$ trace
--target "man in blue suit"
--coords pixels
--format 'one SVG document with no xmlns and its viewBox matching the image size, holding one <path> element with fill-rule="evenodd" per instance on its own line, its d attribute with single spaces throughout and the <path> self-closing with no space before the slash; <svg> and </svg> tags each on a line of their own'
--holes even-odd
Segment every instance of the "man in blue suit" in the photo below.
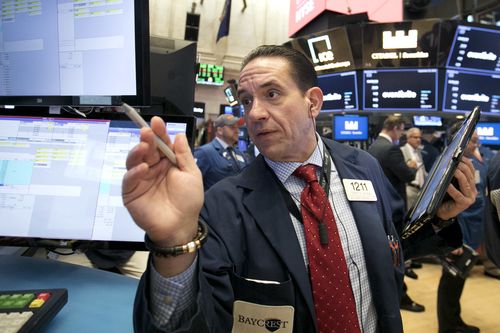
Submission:
<svg viewBox="0 0 500 333">
<path fill-rule="evenodd" d="M 262 46 L 251 52 L 243 62 L 238 91 L 239 98 L 245 109 L 245 118 L 249 134 L 261 154 L 238 175 L 223 179 L 204 194 L 201 176 L 184 137 L 178 136 L 173 145 L 165 134 L 165 125 L 160 118 L 153 118 L 151 129 L 141 131 L 141 142 L 129 154 L 123 184 L 123 201 L 137 224 L 146 231 L 146 243 L 151 251 L 149 266 L 138 287 L 134 311 L 134 327 L 137 332 L 325 332 L 324 327 L 318 327 L 315 306 L 322 295 L 313 296 L 309 267 L 310 260 L 305 240 L 308 232 L 294 211 L 304 206 L 299 196 L 307 184 L 294 174 L 297 167 L 307 164 L 316 166 L 316 174 L 329 193 L 328 199 L 343 249 L 348 281 L 352 289 L 358 323 L 353 323 L 350 332 L 402 332 L 399 301 L 403 271 L 402 245 L 408 255 L 424 254 L 431 250 L 459 247 L 461 234 L 456 223 L 446 227 L 440 222 L 454 217 L 474 201 L 474 170 L 469 160 L 461 162 L 455 174 L 462 192 L 451 185 L 447 190 L 452 199 L 439 208 L 434 224 L 421 228 L 406 244 L 401 244 L 392 222 L 394 214 L 402 214 L 403 203 L 390 185 L 376 160 L 366 152 L 318 137 L 315 120 L 321 109 L 324 94 L 318 86 L 314 67 L 302 53 L 283 46 Z M 155 133 L 174 149 L 178 165 L 173 165 L 158 152 L 154 140 Z M 344 317 L 326 309 L 334 321 L 345 322 Z M 339 272 L 335 268 L 330 273 L 331 278 Z"/>
<path fill-rule="evenodd" d="M 213 123 L 215 131 L 215 138 L 210 142 L 198 148 L 194 151 L 196 162 L 202 173 L 204 189 L 207 190 L 213 185 L 222 179 L 239 173 L 247 164 L 246 156 L 235 146 L 238 141 L 239 129 L 239 118 L 228 114 L 224 114 L 217 117 Z"/>
</svg>

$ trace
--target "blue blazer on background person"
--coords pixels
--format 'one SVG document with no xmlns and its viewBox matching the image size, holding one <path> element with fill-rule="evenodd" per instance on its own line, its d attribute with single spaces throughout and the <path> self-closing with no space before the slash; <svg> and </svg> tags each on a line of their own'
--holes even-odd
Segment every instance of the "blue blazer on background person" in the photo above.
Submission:
<svg viewBox="0 0 500 333">
<path fill-rule="evenodd" d="M 237 299 L 268 305 L 290 305 L 294 307 L 294 332 L 315 332 L 314 308 L 309 277 L 285 200 L 281 197 L 278 180 L 261 155 L 255 161 L 242 171 L 239 175 L 222 180 L 207 192 L 201 215 L 209 224 L 208 242 L 198 251 L 198 289 L 196 314 L 183 322 L 182 327 L 175 332 L 231 332 L 233 302 Z M 378 332 L 403 332 L 399 305 L 404 269 L 402 253 L 400 251 L 398 263 L 394 265 L 388 237 L 398 238 L 393 221 L 403 219 L 403 203 L 385 176 L 377 160 L 366 152 L 324 139 L 341 179 L 372 180 L 378 201 L 350 201 L 351 209 L 355 219 L 363 247 L 369 279 L 370 286 L 378 318 Z M 403 244 L 406 258 L 419 256 L 430 253 L 441 253 L 461 245 L 461 235 L 459 225 L 455 223 L 436 234 L 430 223 L 421 229 Z M 137 332 L 160 332 L 154 325 L 148 305 L 150 292 L 150 264 L 142 278 L 136 296 L 134 316 L 134 327 Z M 259 280 L 279 281 L 279 284 L 264 284 L 247 280 L 247 278 Z"/>
<path fill-rule="evenodd" d="M 231 158 L 228 151 L 221 144 L 218 140 L 214 139 L 209 143 L 199 147 L 195 150 L 194 155 L 197 160 L 197 164 L 203 175 L 203 182 L 205 191 L 222 179 L 236 174 L 246 167 L 247 163 L 246 157 L 236 148 L 233 149 L 236 158 Z"/>
</svg>

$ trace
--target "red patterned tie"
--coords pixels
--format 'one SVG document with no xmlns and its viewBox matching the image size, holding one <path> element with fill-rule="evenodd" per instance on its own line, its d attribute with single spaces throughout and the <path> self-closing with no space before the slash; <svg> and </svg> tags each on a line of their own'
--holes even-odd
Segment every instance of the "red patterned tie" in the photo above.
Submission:
<svg viewBox="0 0 500 333">
<path fill-rule="evenodd" d="M 301 194 L 301 213 L 304 225 L 314 303 L 316 312 L 318 329 L 320 333 L 345 332 L 360 332 L 355 303 L 339 234 L 331 206 L 325 192 L 318 182 L 316 171 L 316 166 L 309 164 L 300 167 L 295 170 L 294 175 L 306 181 L 306 185 Z M 319 222 L 324 223 L 328 234 L 328 245 L 322 245 L 320 241 Z"/>
</svg>

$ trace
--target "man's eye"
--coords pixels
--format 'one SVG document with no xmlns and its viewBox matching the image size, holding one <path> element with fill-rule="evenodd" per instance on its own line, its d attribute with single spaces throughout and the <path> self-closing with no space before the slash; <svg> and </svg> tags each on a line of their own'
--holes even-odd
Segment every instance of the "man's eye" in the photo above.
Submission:
<svg viewBox="0 0 500 333">
<path fill-rule="evenodd" d="M 251 104 L 251 99 L 247 98 L 243 98 L 242 97 L 241 102 L 243 105 L 247 105 Z"/>
<path fill-rule="evenodd" d="M 270 91 L 269 90 L 268 95 L 270 98 L 274 98 L 278 96 L 278 93 L 275 91 Z"/>
</svg>

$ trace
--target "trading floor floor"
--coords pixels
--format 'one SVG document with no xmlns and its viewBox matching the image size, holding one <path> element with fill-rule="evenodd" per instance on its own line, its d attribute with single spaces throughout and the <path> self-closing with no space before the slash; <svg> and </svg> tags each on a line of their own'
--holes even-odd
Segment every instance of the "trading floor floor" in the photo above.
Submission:
<svg viewBox="0 0 500 333">
<path fill-rule="evenodd" d="M 500 333 L 500 280 L 483 275 L 483 266 L 475 266 L 472 271 L 470 276 L 466 281 L 463 293 L 461 298 L 462 314 L 462 319 L 467 323 L 479 327 L 482 333 Z M 436 306 L 437 302 L 437 289 L 441 273 L 441 265 L 423 263 L 423 268 L 414 270 L 418 275 L 418 279 L 404 278 L 407 283 L 410 297 L 416 302 L 425 306 L 426 310 L 420 313 L 415 313 L 406 311 L 402 311 L 403 320 L 405 333 L 438 333 Z"/>
</svg>

